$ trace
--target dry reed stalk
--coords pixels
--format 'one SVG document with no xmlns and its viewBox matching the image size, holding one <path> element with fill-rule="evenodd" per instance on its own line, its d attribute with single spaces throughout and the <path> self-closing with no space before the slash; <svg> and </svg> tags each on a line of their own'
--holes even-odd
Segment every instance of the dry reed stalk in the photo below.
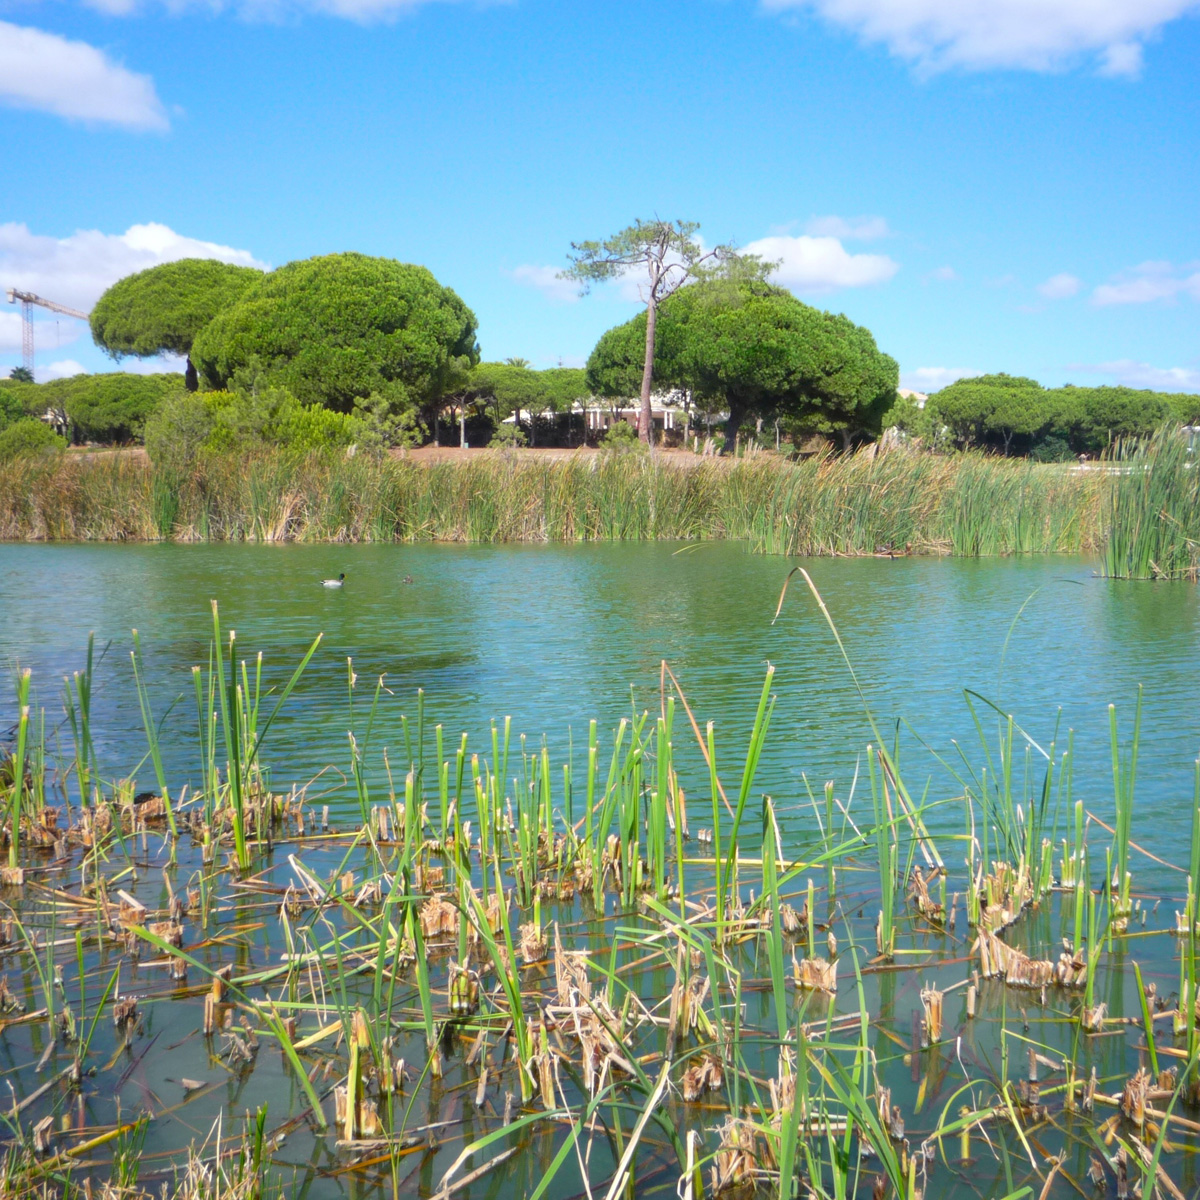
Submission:
<svg viewBox="0 0 1200 1200">
<path fill-rule="evenodd" d="M 720 1091 L 725 1081 L 721 1061 L 711 1052 L 703 1056 L 700 1061 L 688 1067 L 681 1078 L 681 1091 L 684 1101 L 690 1103 L 698 1100 L 707 1093 Z"/>
<path fill-rule="evenodd" d="M 930 894 L 929 888 L 944 872 L 942 868 L 936 868 L 926 877 L 919 865 L 914 865 L 908 891 L 910 901 L 915 904 L 920 914 L 930 921 L 940 924 L 945 921 L 945 907 Z"/>
<path fill-rule="evenodd" d="M 800 989 L 818 991 L 833 996 L 837 990 L 837 964 L 820 957 L 807 957 L 798 963 L 793 951 L 793 973 L 795 985 Z"/>
<path fill-rule="evenodd" d="M 928 986 L 922 989 L 920 996 L 923 1012 L 924 1046 L 928 1047 L 941 1041 L 943 1018 L 943 1004 L 944 994 L 932 986 Z"/>
<path fill-rule="evenodd" d="M 1086 962 L 1064 951 L 1056 962 L 1032 959 L 1022 951 L 1008 945 L 996 934 L 981 926 L 975 945 L 980 955 L 981 973 L 986 978 L 1003 978 L 1008 985 L 1037 990 L 1052 985 L 1074 988 L 1085 986 L 1087 969 Z"/>
<path fill-rule="evenodd" d="M 711 1170 L 711 1187 L 714 1194 L 718 1195 L 725 1191 L 743 1187 L 752 1183 L 758 1170 L 761 1153 L 757 1128 L 750 1120 L 729 1115 L 717 1131 L 720 1139 Z"/>
</svg>

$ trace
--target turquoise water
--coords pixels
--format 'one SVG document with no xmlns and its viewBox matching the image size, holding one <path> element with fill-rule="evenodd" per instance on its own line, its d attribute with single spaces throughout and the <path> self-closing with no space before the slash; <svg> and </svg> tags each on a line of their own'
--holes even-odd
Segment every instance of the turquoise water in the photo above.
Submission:
<svg viewBox="0 0 1200 1200">
<path fill-rule="evenodd" d="M 712 719 L 726 790 L 734 791 L 768 660 L 776 666 L 773 723 L 754 791 L 771 793 L 782 813 L 788 859 L 813 839 L 816 820 L 804 805 L 827 779 L 864 825 L 870 823 L 864 702 L 817 605 L 797 574 L 775 625 L 770 624 L 790 562 L 747 554 L 739 545 L 488 547 L 0 546 L 0 659 L 11 670 L 28 665 L 45 708 L 48 740 L 69 755 L 61 679 L 83 663 L 88 630 L 95 630 L 99 659 L 93 717 L 106 778 L 137 770 L 147 748 L 128 657 L 135 626 L 140 631 L 155 713 L 163 720 L 167 771 L 175 788 L 198 777 L 197 727 L 190 667 L 207 662 L 213 598 L 246 656 L 263 651 L 268 679 L 281 684 L 317 634 L 325 636 L 272 732 L 267 753 L 276 785 L 304 785 L 330 765 L 349 770 L 348 728 L 363 734 L 377 678 L 385 685 L 367 759 L 374 783 L 384 783 L 383 751 L 403 770 L 402 712 L 414 716 L 416 688 L 425 688 L 427 723 L 444 725 L 448 752 L 465 729 L 470 748 L 490 758 L 490 721 L 508 716 L 535 749 L 545 735 L 555 764 L 573 755 L 579 764 L 590 719 L 605 738 L 623 715 L 658 707 L 661 661 L 671 663 L 700 725 Z M 815 560 L 805 563 L 838 625 L 864 694 L 886 738 L 897 737 L 910 792 L 924 794 L 934 833 L 962 834 L 961 776 L 984 759 L 965 688 L 1014 713 L 1030 737 L 1031 777 L 1041 779 L 1040 748 L 1074 730 L 1074 795 L 1104 820 L 1112 808 L 1108 702 L 1128 735 L 1139 683 L 1146 687 L 1134 838 L 1176 864 L 1187 857 L 1194 760 L 1200 743 L 1199 604 L 1192 585 L 1109 583 L 1085 560 Z M 76 1095 L 52 1091 L 27 1116 L 68 1115 L 80 1135 L 142 1110 L 156 1117 L 144 1135 L 143 1174 L 155 1184 L 217 1120 L 240 1133 L 247 1113 L 268 1105 L 273 1154 L 291 1193 L 308 1199 L 429 1195 L 464 1144 L 501 1124 L 511 1072 L 476 1103 L 477 1071 L 465 1063 L 465 1046 L 450 1051 L 441 1086 L 416 1083 L 424 1059 L 414 988 L 406 977 L 392 1014 L 399 1053 L 412 1065 L 406 1128 L 435 1126 L 445 1140 L 402 1160 L 398 1179 L 367 1152 L 362 1169 L 349 1169 L 355 1153 L 305 1124 L 307 1102 L 287 1064 L 264 1036 L 264 1049 L 248 1068 L 221 1061 L 224 1039 L 198 1033 L 206 975 L 174 983 L 148 951 L 140 963 L 105 941 L 87 949 L 86 985 L 92 1006 L 114 970 L 145 1018 L 128 1046 L 105 1018 L 87 1061 L 97 1070 Z M 903 903 L 898 965 L 871 963 L 876 888 L 869 851 L 843 875 L 834 912 L 817 902 L 842 940 L 842 986 L 830 1012 L 870 1012 L 878 1076 L 902 1104 L 917 1146 L 970 1079 L 983 1103 L 1004 1053 L 1021 1072 L 1030 1028 L 1038 1042 L 1085 1073 L 1096 1065 L 1105 1091 L 1118 1091 L 1141 1057 L 1137 1024 L 1081 1041 L 1074 993 L 1055 988 L 1040 996 L 995 982 L 983 985 L 976 1020 L 967 1020 L 964 990 L 947 991 L 947 1040 L 922 1052 L 913 1032 L 924 984 L 960 989 L 975 960 L 964 925 L 934 931 Z M 239 973 L 275 967 L 282 960 L 278 899 L 294 880 L 289 853 L 325 879 L 344 870 L 344 842 L 267 851 L 255 862 L 261 896 L 213 871 L 211 915 L 187 918 L 186 945 L 208 971 L 235 961 Z M 1176 904 L 1142 909 L 1142 923 L 1099 960 L 1095 994 L 1116 1018 L 1139 1014 L 1131 958 L 1168 997 L 1178 978 L 1175 939 L 1163 935 Z M 1000 1123 L 990 1129 L 1010 1156 L 1003 1168 L 977 1135 L 971 1164 L 940 1166 L 926 1194 L 948 1200 L 1002 1194 L 1043 1180 L 1021 1166 L 1022 1146 Z M 178 867 L 167 867 L 160 836 L 126 847 L 127 867 L 115 855 L 108 869 L 151 908 L 166 909 L 166 878 L 177 890 L 197 884 L 199 849 L 184 838 Z M 764 1078 L 775 1071 L 774 1017 L 760 943 L 731 950 L 745 979 L 748 1067 Z M 527 1195 L 549 1169 L 563 1127 L 536 1126 L 519 1141 L 520 1154 L 460 1194 L 508 1199 Z M 20 1097 L 29 1095 L 69 1061 L 66 1042 L 46 1050 L 40 1022 L 5 1030 L 0 1055 Z M 611 944 L 652 925 L 616 905 L 598 922 L 579 903 L 546 904 L 572 944 L 587 945 L 605 963 Z M 1008 937 L 1036 957 L 1056 954 L 1074 925 L 1071 897 L 1054 897 L 1023 918 Z M 26 915 L 61 946 L 70 1003 L 77 989 L 72 911 L 45 905 L 32 888 Z M 680 777 L 696 807 L 693 826 L 707 823 L 706 773 L 681 712 L 674 723 Z M 1091 1123 L 1062 1118 L 1064 1133 L 1039 1128 L 1048 1152 L 1062 1145 L 1072 1180 L 1085 1182 Z M 673 1196 L 679 1171 L 662 1141 L 650 1142 L 639 1175 L 639 1194 Z M 660 962 L 638 975 L 636 942 L 618 954 L 631 986 L 648 1001 L 662 1000 L 672 981 Z M 1179 874 L 1137 854 L 1131 858 L 1137 891 L 1178 896 Z M 329 1088 L 345 1072 L 329 1042 L 305 1053 L 329 1116 Z M 27 956 L 0 949 L 12 983 L 30 1011 L 43 1002 Z M 688 1107 L 672 1092 L 666 1107 L 679 1126 L 704 1126 L 707 1150 L 723 1105 Z M 350 789 L 326 770 L 309 795 L 339 812 L 357 811 Z M 38 881 L 74 888 L 74 868 L 37 858 Z M 523 973 L 526 1003 L 534 1009 L 550 985 L 543 965 Z M 1190 1140 L 1170 1168 L 1190 1195 L 1197 1183 Z M 963 889 L 962 841 L 942 839 L 954 891 Z M 581 1195 L 582 1180 L 571 1163 L 554 1186 L 555 1198 Z M 615 1162 L 602 1140 L 591 1163 L 593 1182 L 605 1181 Z M 434 955 L 433 986 L 440 1011 L 450 946 Z M 351 1002 L 370 1005 L 373 974 L 353 975 Z M 0 734 L 15 719 L 14 688 L 0 690 Z M 320 935 L 351 928 L 335 913 L 315 922 Z M 788 1004 L 815 1020 L 825 1009 L 803 995 Z M 1059 1175 L 1053 1196 L 1073 1195 L 1084 1186 Z M 320 578 L 346 571 L 346 587 L 325 590 Z M 977 700 L 985 733 L 994 737 L 995 715 Z M 1099 863 L 1108 839 L 1092 830 Z"/>
<path fill-rule="evenodd" d="M 304 784 L 328 765 L 348 769 L 348 658 L 357 674 L 354 704 L 361 724 L 379 676 L 385 683 L 373 744 L 398 758 L 400 712 L 414 713 L 416 688 L 425 688 L 427 724 L 443 723 L 449 746 L 466 730 L 472 750 L 490 755 L 490 721 L 508 716 L 533 748 L 546 738 L 557 761 L 586 742 L 588 720 L 596 717 L 603 737 L 633 709 L 658 708 L 661 660 L 676 672 L 700 725 L 714 720 L 722 772 L 736 779 L 768 660 L 776 665 L 777 708 L 757 785 L 786 812 L 831 778 L 846 797 L 871 732 L 857 691 L 822 615 L 797 574 L 777 624 L 770 624 L 787 570 L 796 561 L 751 555 L 737 544 L 474 547 L 0 545 L 0 662 L 32 666 L 38 698 L 53 721 L 61 712 L 62 676 L 82 666 L 88 630 L 106 650 L 97 673 L 97 727 L 102 768 L 109 777 L 130 773 L 146 752 L 129 660 L 132 627 L 140 630 L 156 714 L 163 721 L 169 773 L 176 785 L 197 775 L 196 714 L 190 667 L 207 661 L 213 598 L 247 658 L 262 650 L 268 679 L 281 684 L 318 632 L 323 644 L 270 736 L 267 751 L 277 785 Z M 934 751 L 958 768 L 983 761 L 963 689 L 972 688 L 1009 711 L 1041 746 L 1075 731 L 1075 791 L 1098 816 L 1108 812 L 1112 790 L 1107 705 L 1113 702 L 1127 731 L 1140 683 L 1146 687 L 1135 838 L 1171 858 L 1188 828 L 1193 762 L 1200 747 L 1200 600 L 1193 586 L 1106 581 L 1095 576 L 1092 561 L 1066 558 L 984 559 L 812 559 L 805 563 L 830 608 L 885 738 L 900 730 L 909 789 L 949 798 L 958 789 Z M 685 761 L 695 745 L 681 714 L 675 741 Z M 0 725 L 15 719 L 11 687 L 0 694 Z M 345 571 L 346 587 L 325 590 L 319 580 Z M 802 839 L 807 822 L 793 811 L 788 831 Z M 335 786 L 328 800 L 335 809 L 350 802 Z M 321 791 L 339 782 L 327 772 Z M 381 780 L 381 754 L 371 766 Z"/>
</svg>

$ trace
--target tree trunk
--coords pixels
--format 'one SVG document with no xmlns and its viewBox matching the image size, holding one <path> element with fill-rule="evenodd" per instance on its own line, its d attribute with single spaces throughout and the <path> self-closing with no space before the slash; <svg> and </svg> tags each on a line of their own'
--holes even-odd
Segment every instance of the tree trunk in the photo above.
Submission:
<svg viewBox="0 0 1200 1200">
<path fill-rule="evenodd" d="M 649 445 L 653 447 L 653 435 L 651 397 L 655 344 L 655 334 L 657 310 L 656 300 L 652 292 L 647 307 L 647 328 L 645 348 L 644 367 L 641 391 L 640 420 L 640 438 Z"/>
<path fill-rule="evenodd" d="M 842 445 L 843 453 L 848 454 L 852 448 L 852 436 L 851 431 L 847 428 L 842 428 L 840 432 L 842 440 Z"/>
<path fill-rule="evenodd" d="M 731 402 L 729 416 L 725 425 L 725 440 L 721 452 L 722 456 L 728 454 L 733 450 L 739 429 L 746 414 L 746 409 L 744 405 L 735 404 Z"/>
<path fill-rule="evenodd" d="M 198 390 L 198 375 L 195 367 L 189 355 L 186 359 L 185 376 L 185 387 L 187 391 L 194 392 Z"/>
</svg>

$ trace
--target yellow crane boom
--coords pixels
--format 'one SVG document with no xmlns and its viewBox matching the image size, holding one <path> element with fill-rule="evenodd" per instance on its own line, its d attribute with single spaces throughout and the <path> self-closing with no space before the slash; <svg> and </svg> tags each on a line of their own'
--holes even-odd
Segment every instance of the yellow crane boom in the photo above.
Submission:
<svg viewBox="0 0 1200 1200">
<path fill-rule="evenodd" d="M 33 306 L 37 306 L 78 319 L 88 320 L 87 313 L 16 288 L 8 288 L 7 299 L 10 304 L 20 303 L 22 322 L 22 349 L 23 365 L 32 374 L 34 367 L 35 353 L 33 323 Z"/>
</svg>

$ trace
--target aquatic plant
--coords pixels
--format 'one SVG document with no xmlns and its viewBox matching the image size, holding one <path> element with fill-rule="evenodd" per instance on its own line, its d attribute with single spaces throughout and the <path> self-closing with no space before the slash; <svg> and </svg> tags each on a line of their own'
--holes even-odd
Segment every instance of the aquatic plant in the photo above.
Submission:
<svg viewBox="0 0 1200 1200">
<path fill-rule="evenodd" d="M 639 456 L 584 453 L 559 461 L 494 454 L 463 462 L 418 463 L 399 458 L 267 451 L 207 455 L 183 472 L 123 454 L 12 460 L 0 465 L 0 537 L 12 540 L 343 541 L 382 542 L 452 541 L 474 543 L 729 538 L 746 540 L 760 552 L 791 555 L 928 553 L 970 555 L 1097 552 L 1102 548 L 1104 500 L 1113 480 L 1103 473 L 967 454 L 945 457 L 896 452 L 788 461 L 767 454 L 735 462 L 688 455 Z"/>
<path fill-rule="evenodd" d="M 18 870 L 0 896 L 0 1028 L 12 1054 L 13 1101 L 3 1119 L 0 1195 L 86 1196 L 85 1178 L 125 1199 L 240 1200 L 319 1187 L 328 1176 L 397 1195 L 454 1195 L 479 1183 L 498 1197 L 632 1194 L 927 1198 L 952 1193 L 964 1168 L 991 1194 L 1067 1197 L 1085 1177 L 1176 1194 L 1200 1126 L 1178 1110 L 1200 1099 L 1196 995 L 1196 881 L 1200 876 L 1200 767 L 1198 763 L 1185 907 L 1159 928 L 1131 888 L 1137 727 L 1126 750 L 1114 739 L 1114 840 L 1102 844 L 1072 789 L 1073 745 L 1039 744 L 1009 714 L 970 695 L 982 737 L 979 757 L 920 785 L 869 709 L 868 803 L 829 782 L 822 799 L 765 797 L 756 782 L 776 698 L 769 667 L 744 752 L 719 761 L 716 722 L 702 719 L 665 663 L 656 711 L 634 711 L 606 737 L 590 722 L 584 772 L 498 721 L 482 753 L 426 720 L 424 694 L 397 721 L 379 684 L 361 700 L 353 664 L 347 664 L 348 773 L 333 797 L 298 780 L 283 794 L 260 761 L 264 737 L 318 645 L 271 691 L 271 665 L 242 653 L 214 613 L 209 659 L 195 670 L 198 751 L 187 791 L 153 759 L 159 725 L 143 705 L 148 760 L 122 779 L 104 779 L 91 748 L 92 662 L 66 688 L 73 749 L 57 764 L 27 678 L 17 681 L 26 737 L 0 776 L 0 821 Z M 853 670 L 832 615 L 808 579 L 808 592 Z M 1177 1002 L 1156 990 L 1176 969 L 1165 946 L 1179 947 Z M 1061 880 L 1049 871 L 1065 811 Z M 957 897 L 968 896 L 968 935 L 956 931 Z M 135 698 L 149 695 L 135 638 Z M 159 793 L 136 792 L 137 769 L 150 771 Z"/>
</svg>

